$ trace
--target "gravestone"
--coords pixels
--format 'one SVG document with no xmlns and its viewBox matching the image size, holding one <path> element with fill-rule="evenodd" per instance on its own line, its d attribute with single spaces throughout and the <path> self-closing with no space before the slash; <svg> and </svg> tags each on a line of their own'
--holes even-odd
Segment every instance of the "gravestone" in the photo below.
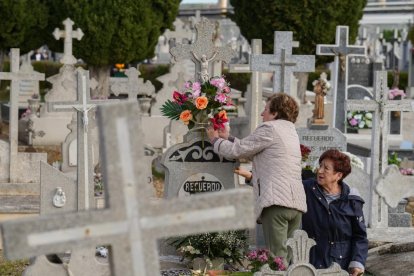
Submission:
<svg viewBox="0 0 414 276">
<path fill-rule="evenodd" d="M 371 62 L 371 60 L 367 57 L 358 57 L 351 56 L 353 57 L 348 57 L 349 70 L 348 75 L 349 73 L 348 80 L 348 85 L 352 85 L 355 84 L 360 85 L 366 87 L 373 87 L 373 83 L 374 73 L 376 71 L 382 70 L 382 63 L 375 62 Z M 348 92 L 348 98 L 350 98 L 349 95 L 349 89 Z"/>
<path fill-rule="evenodd" d="M 19 84 L 19 108 L 27 108 L 28 106 L 28 100 L 36 97 L 40 98 L 39 91 L 39 85 L 38 81 L 28 80 L 22 80 Z M 35 72 L 31 63 L 30 58 L 30 54 L 28 59 L 23 59 L 22 66 L 21 64 L 20 70 L 21 72 L 29 74 L 34 74 Z"/>
<path fill-rule="evenodd" d="M 348 57 L 353 56 L 366 56 L 366 48 L 359 46 L 352 46 L 348 44 L 349 29 L 348 26 L 336 26 L 336 34 L 335 45 L 329 45 L 317 44 L 317 55 L 322 55 L 335 56 L 334 65 L 334 69 L 331 73 L 331 77 L 333 80 L 333 90 L 334 97 L 333 119 L 334 125 L 332 126 L 345 133 L 345 127 L 346 115 L 344 103 L 347 98 L 348 74 Z"/>
<path fill-rule="evenodd" d="M 40 114 L 29 118 L 20 120 L 19 127 L 21 130 L 19 133 L 19 140 L 29 144 L 29 133 L 42 133 L 45 135 L 37 135 L 32 141 L 33 146 L 46 145 L 60 145 L 65 139 L 69 132 L 66 126 L 70 123 L 72 116 L 72 112 L 50 113 L 47 108 L 49 102 L 72 101 L 76 100 L 76 69 L 74 65 L 77 61 L 72 52 L 73 39 L 80 40 L 83 36 L 83 32 L 79 28 L 73 32 L 73 23 L 68 17 L 63 23 L 65 27 L 64 31 L 60 30 L 56 28 L 53 34 L 56 39 L 64 38 L 64 54 L 60 61 L 64 65 L 59 69 L 59 73 L 48 78 L 47 81 L 51 83 L 52 87 L 45 96 L 45 103 L 40 108 Z M 25 131 L 27 129 L 31 131 Z"/>
<path fill-rule="evenodd" d="M 22 176 L 27 176 L 26 172 L 22 170 L 22 163 L 27 165 L 32 155 L 35 158 L 39 158 L 32 154 L 20 154 L 18 151 L 18 109 L 20 83 L 22 80 L 37 81 L 44 80 L 44 75 L 37 72 L 26 73 L 20 71 L 20 50 L 16 48 L 12 48 L 11 53 L 10 72 L 0 72 L 0 80 L 11 80 L 10 100 L 9 131 L 9 159 L 8 157 L 9 167 L 8 176 L 10 183 L 24 182 L 26 181 L 22 181 Z"/>
<path fill-rule="evenodd" d="M 286 271 L 275 271 L 271 270 L 268 264 L 264 265 L 259 272 L 257 272 L 253 275 L 258 276 L 268 276 L 272 275 L 289 276 L 315 276 L 319 275 L 334 276 L 347 276 L 350 274 L 346 271 L 341 269 L 338 263 L 333 263 L 329 268 L 325 269 L 316 269 L 313 265 L 309 263 L 310 255 L 310 251 L 311 247 L 315 246 L 316 242 L 312 239 L 310 239 L 305 231 L 301 230 L 297 230 L 293 232 L 293 237 L 288 239 L 286 244 L 292 253 L 292 261 Z"/>
<path fill-rule="evenodd" d="M 345 135 L 337 129 L 333 128 L 328 128 L 324 130 L 313 129 L 305 128 L 297 128 L 297 132 L 299 137 L 300 143 L 310 148 L 311 151 L 309 155 L 309 165 L 313 165 L 317 163 L 321 154 L 327 150 L 332 149 L 336 149 L 340 151 L 346 151 L 347 147 L 347 144 Z"/>
<path fill-rule="evenodd" d="M 254 222 L 253 195 L 248 190 L 235 190 L 198 196 L 192 199 L 182 198 L 155 202 L 151 201 L 149 194 L 150 187 L 146 184 L 145 176 L 141 173 L 144 169 L 144 163 L 139 161 L 143 158 L 142 130 L 137 117 L 139 113 L 137 105 L 133 103 L 126 103 L 100 107 L 98 116 L 102 141 L 104 176 L 108 201 L 106 209 L 86 211 L 61 215 L 51 215 L 34 219 L 8 221 L 1 224 L 5 257 L 12 259 L 24 258 L 38 255 L 90 247 L 100 244 L 111 245 L 111 271 L 113 275 L 160 275 L 158 254 L 156 248 L 157 239 L 164 237 L 252 227 Z"/>
<path fill-rule="evenodd" d="M 264 54 L 252 54 L 251 59 L 251 71 L 269 72 L 273 72 L 273 93 L 283 92 L 291 95 L 291 90 L 290 86 L 291 80 L 291 76 L 293 72 L 313 72 L 315 69 L 315 56 L 307 55 L 292 55 L 293 39 L 293 32 L 283 32 L 275 31 L 274 40 L 274 55 Z"/>
<path fill-rule="evenodd" d="M 208 140 L 207 134 L 203 130 L 199 131 L 189 131 L 184 137 L 183 143 L 174 145 L 166 150 L 161 159 L 161 163 L 166 169 L 165 174 L 164 197 L 167 198 L 190 196 L 199 193 L 224 191 L 235 187 L 234 175 L 233 171 L 238 166 L 238 162 L 234 160 L 229 160 L 215 153 L 211 144 Z"/>
</svg>

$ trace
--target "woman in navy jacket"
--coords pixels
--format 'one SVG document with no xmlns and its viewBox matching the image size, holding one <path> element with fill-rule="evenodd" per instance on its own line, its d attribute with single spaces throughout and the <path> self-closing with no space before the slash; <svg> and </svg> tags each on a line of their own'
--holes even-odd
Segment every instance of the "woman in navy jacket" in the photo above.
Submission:
<svg viewBox="0 0 414 276">
<path fill-rule="evenodd" d="M 319 166 L 316 179 L 304 180 L 304 185 L 308 209 L 307 213 L 303 215 L 302 222 L 302 228 L 308 233 L 309 237 L 316 241 L 316 245 L 311 249 L 310 256 L 310 262 L 317 268 L 327 268 L 334 262 L 338 263 L 342 268 L 349 271 L 352 276 L 360 275 L 363 273 L 368 249 L 368 243 L 362 208 L 364 201 L 358 194 L 356 190 L 350 188 L 343 180 L 351 171 L 350 160 L 348 156 L 337 150 L 328 150 L 321 155 L 319 159 Z"/>
</svg>

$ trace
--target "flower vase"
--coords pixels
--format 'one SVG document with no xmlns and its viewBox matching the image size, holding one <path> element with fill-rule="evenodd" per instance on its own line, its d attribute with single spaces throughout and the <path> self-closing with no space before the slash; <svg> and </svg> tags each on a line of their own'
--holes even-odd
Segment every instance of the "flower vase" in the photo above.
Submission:
<svg viewBox="0 0 414 276">
<path fill-rule="evenodd" d="M 38 111 L 40 107 L 40 99 L 36 98 L 30 98 L 32 99 L 28 99 L 29 107 L 29 108 L 31 112 L 31 114 L 33 114 L 37 116 L 38 116 Z"/>
<path fill-rule="evenodd" d="M 201 136 L 202 146 L 203 149 L 204 147 L 204 142 L 207 137 L 206 131 L 210 124 L 207 122 L 205 123 L 195 122 L 194 127 L 189 130 L 189 133 L 192 133 L 198 136 Z"/>
</svg>

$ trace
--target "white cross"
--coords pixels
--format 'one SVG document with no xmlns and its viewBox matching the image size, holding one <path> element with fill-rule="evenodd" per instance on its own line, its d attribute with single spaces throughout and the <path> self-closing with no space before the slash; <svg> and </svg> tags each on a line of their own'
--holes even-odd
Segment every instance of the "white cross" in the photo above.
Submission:
<svg viewBox="0 0 414 276">
<path fill-rule="evenodd" d="M 388 100 L 387 71 L 376 71 L 374 75 L 374 100 L 347 100 L 345 106 L 345 110 L 356 111 L 369 111 L 373 112 L 373 121 L 371 141 L 371 195 L 371 205 L 383 204 L 382 200 L 374 190 L 375 184 L 379 177 L 383 175 L 388 163 L 388 145 L 389 123 L 389 115 L 390 111 L 414 111 L 413 106 L 414 100 Z M 387 208 L 383 207 L 381 210 L 381 214 L 371 208 L 370 222 L 369 223 L 371 227 L 377 227 L 381 226 L 388 227 L 388 215 Z"/>
<path fill-rule="evenodd" d="M 336 26 L 336 34 L 335 45 L 317 44 L 317 55 L 335 56 L 334 64 L 335 72 L 333 72 L 332 77 L 334 84 L 333 90 L 334 92 L 334 98 L 333 117 L 334 127 L 338 128 L 340 131 L 345 132 L 346 113 L 344 109 L 344 104 L 347 98 L 348 72 L 348 57 L 353 56 L 366 56 L 366 48 L 363 46 L 352 46 L 348 44 L 349 29 L 348 26 Z"/>
<path fill-rule="evenodd" d="M 110 245 L 113 252 L 111 262 L 113 275 L 160 275 L 157 248 L 157 239 L 167 237 L 226 230 L 250 228 L 254 225 L 253 198 L 251 191 L 242 189 L 199 195 L 189 198 L 175 198 L 170 200 L 154 201 L 150 198 L 150 188 L 147 184 L 146 177 L 142 172 L 146 169 L 142 160 L 144 156 L 143 135 L 140 123 L 138 107 L 135 103 L 102 106 L 98 107 L 98 121 L 101 132 L 103 155 L 103 170 L 108 199 L 107 209 L 47 216 L 19 221 L 13 220 L 1 224 L 4 251 L 7 258 L 16 259 L 103 244 Z"/>
<path fill-rule="evenodd" d="M 315 69 L 315 56 L 309 55 L 292 55 L 293 39 L 293 32 L 283 32 L 275 31 L 274 46 L 274 55 L 264 54 L 252 54 L 251 61 L 251 68 L 253 71 L 268 72 L 273 72 L 273 92 L 276 93 L 283 92 L 290 95 L 290 78 L 293 72 L 313 72 Z"/>
<path fill-rule="evenodd" d="M 10 144 L 9 147 L 9 163 L 10 161 L 9 174 L 10 182 L 15 183 L 18 178 L 18 173 L 16 170 L 19 166 L 17 158 L 18 150 L 18 101 L 20 82 L 26 80 L 36 81 L 45 80 L 45 75 L 37 72 L 25 73 L 20 71 L 20 58 L 19 49 L 15 48 L 11 48 L 11 62 L 10 64 L 11 68 L 10 72 L 0 72 L 0 80 L 11 80 L 10 101 L 10 112 L 9 119 L 10 117 L 9 126 L 10 124 L 9 139 Z"/>
<path fill-rule="evenodd" d="M 65 26 L 65 30 L 63 31 L 57 28 L 56 27 L 53 33 L 53 34 L 56 40 L 59 40 L 60 38 L 64 38 L 64 55 L 62 59 L 59 61 L 63 64 L 67 64 L 69 65 L 74 64 L 77 62 L 75 57 L 73 56 L 72 51 L 72 39 L 75 38 L 79 40 L 81 40 L 84 34 L 80 28 L 79 28 L 75 31 L 73 31 L 73 27 L 74 23 L 70 18 L 68 18 L 63 21 L 63 25 Z"/>
</svg>

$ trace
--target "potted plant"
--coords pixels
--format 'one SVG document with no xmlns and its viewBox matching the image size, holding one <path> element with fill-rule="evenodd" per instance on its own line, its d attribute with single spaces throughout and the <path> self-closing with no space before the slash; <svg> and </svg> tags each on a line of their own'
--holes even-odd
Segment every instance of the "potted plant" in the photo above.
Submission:
<svg viewBox="0 0 414 276">
<path fill-rule="evenodd" d="M 302 175 L 302 180 L 304 180 L 315 177 L 315 173 L 313 171 L 313 167 L 308 163 L 309 161 L 309 156 L 311 152 L 311 149 L 308 147 L 302 144 L 300 144 L 301 156 L 302 157 L 301 162 L 302 166 L 302 170 L 301 177 Z"/>
</svg>

